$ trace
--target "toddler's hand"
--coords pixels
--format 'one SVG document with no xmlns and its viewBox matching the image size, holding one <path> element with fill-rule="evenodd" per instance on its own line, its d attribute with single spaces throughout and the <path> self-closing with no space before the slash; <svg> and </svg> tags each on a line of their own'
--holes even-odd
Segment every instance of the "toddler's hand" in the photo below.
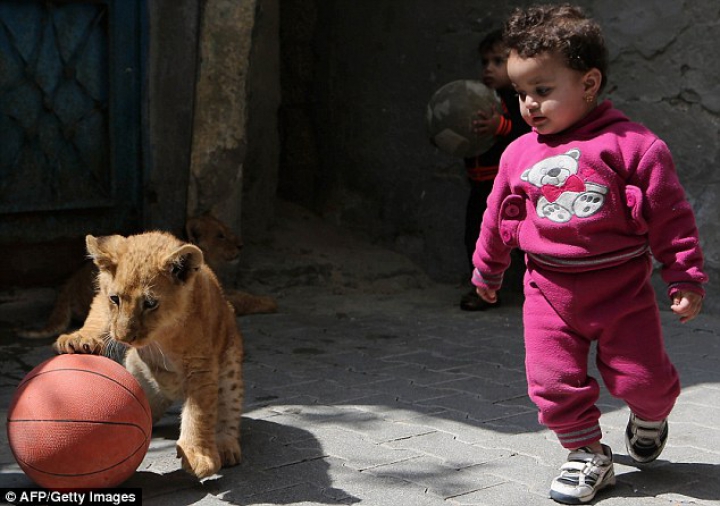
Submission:
<svg viewBox="0 0 720 506">
<path fill-rule="evenodd" d="M 488 303 L 493 304 L 497 302 L 497 291 L 486 288 L 480 287 L 476 287 L 476 291 L 479 297 Z"/>
<path fill-rule="evenodd" d="M 699 314 L 702 307 L 703 299 L 699 294 L 688 291 L 679 291 L 673 295 L 671 308 L 674 313 L 680 316 L 681 323 L 689 322 Z"/>
</svg>

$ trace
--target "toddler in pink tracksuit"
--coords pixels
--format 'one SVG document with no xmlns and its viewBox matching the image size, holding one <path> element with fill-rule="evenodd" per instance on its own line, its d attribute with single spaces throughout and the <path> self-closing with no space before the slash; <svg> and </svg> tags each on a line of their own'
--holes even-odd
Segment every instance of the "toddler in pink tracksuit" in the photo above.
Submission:
<svg viewBox="0 0 720 506">
<path fill-rule="evenodd" d="M 631 121 L 607 101 L 597 101 L 606 81 L 607 55 L 600 27 L 574 6 L 541 6 L 513 12 L 505 26 L 505 40 L 511 50 L 507 70 L 520 101 L 521 112 L 533 131 L 514 141 L 503 154 L 475 249 L 473 282 L 481 298 L 494 303 L 513 248 L 521 248 L 526 255 L 524 318 L 527 378 L 530 397 L 539 408 L 539 421 L 553 431 L 571 454 L 551 486 L 551 497 L 562 504 L 588 503 L 599 489 L 615 483 L 611 449 L 601 443 L 598 381 L 588 375 L 587 364 L 591 344 L 597 343 L 597 367 L 609 392 L 627 403 L 631 412 L 625 436 L 627 451 L 639 463 L 654 461 L 664 447 L 668 435 L 667 418 L 680 391 L 679 378 L 665 351 L 656 299 L 650 280 L 653 256 L 662 266 L 662 278 L 668 283 L 672 309 L 684 322 L 696 316 L 701 308 L 706 279 L 694 215 L 681 186 L 667 145 L 645 127 Z"/>
</svg>

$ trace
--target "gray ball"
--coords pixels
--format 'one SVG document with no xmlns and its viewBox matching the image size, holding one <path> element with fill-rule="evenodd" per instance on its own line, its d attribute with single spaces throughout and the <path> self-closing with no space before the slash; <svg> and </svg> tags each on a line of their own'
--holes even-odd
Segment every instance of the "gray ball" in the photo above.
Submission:
<svg viewBox="0 0 720 506">
<path fill-rule="evenodd" d="M 459 80 L 448 83 L 436 91 L 430 100 L 427 107 L 427 128 L 431 142 L 442 151 L 451 155 L 464 158 L 476 156 L 488 150 L 494 142 L 494 135 L 480 136 L 474 132 L 472 123 L 477 117 L 477 112 L 481 110 L 489 111 L 495 108 L 500 109 L 500 103 L 495 92 L 477 80 Z"/>
</svg>

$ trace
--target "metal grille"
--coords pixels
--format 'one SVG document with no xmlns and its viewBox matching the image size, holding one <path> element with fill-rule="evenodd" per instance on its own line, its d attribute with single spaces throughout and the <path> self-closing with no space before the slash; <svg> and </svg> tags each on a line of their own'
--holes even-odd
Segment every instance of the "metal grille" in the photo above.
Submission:
<svg viewBox="0 0 720 506">
<path fill-rule="evenodd" d="M 113 189 L 109 149 L 108 105 L 109 87 L 108 64 L 108 6 L 101 3 L 74 3 L 54 1 L 0 1 L 0 212 L 11 213 L 30 211 L 71 209 L 112 205 Z"/>
</svg>

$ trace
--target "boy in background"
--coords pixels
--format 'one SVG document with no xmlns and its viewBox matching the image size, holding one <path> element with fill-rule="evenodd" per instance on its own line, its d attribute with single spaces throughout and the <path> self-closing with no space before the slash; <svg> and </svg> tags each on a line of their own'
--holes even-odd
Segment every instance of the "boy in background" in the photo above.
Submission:
<svg viewBox="0 0 720 506">
<path fill-rule="evenodd" d="M 494 110 L 491 115 L 484 111 L 479 111 L 474 122 L 475 130 L 478 135 L 493 134 L 496 140 L 489 150 L 477 156 L 464 159 L 470 186 L 470 194 L 467 202 L 464 239 L 470 272 L 474 269 L 472 259 L 488 197 L 492 188 L 494 179 L 498 171 L 500 156 L 511 141 L 531 130 L 520 114 L 518 97 L 507 74 L 507 62 L 508 50 L 502 39 L 502 30 L 495 30 L 487 35 L 479 44 L 478 50 L 483 68 L 482 80 L 485 85 L 496 91 L 501 101 L 502 111 Z M 467 311 L 485 310 L 498 304 L 490 305 L 478 296 L 474 286 L 461 298 L 460 308 Z"/>
</svg>

